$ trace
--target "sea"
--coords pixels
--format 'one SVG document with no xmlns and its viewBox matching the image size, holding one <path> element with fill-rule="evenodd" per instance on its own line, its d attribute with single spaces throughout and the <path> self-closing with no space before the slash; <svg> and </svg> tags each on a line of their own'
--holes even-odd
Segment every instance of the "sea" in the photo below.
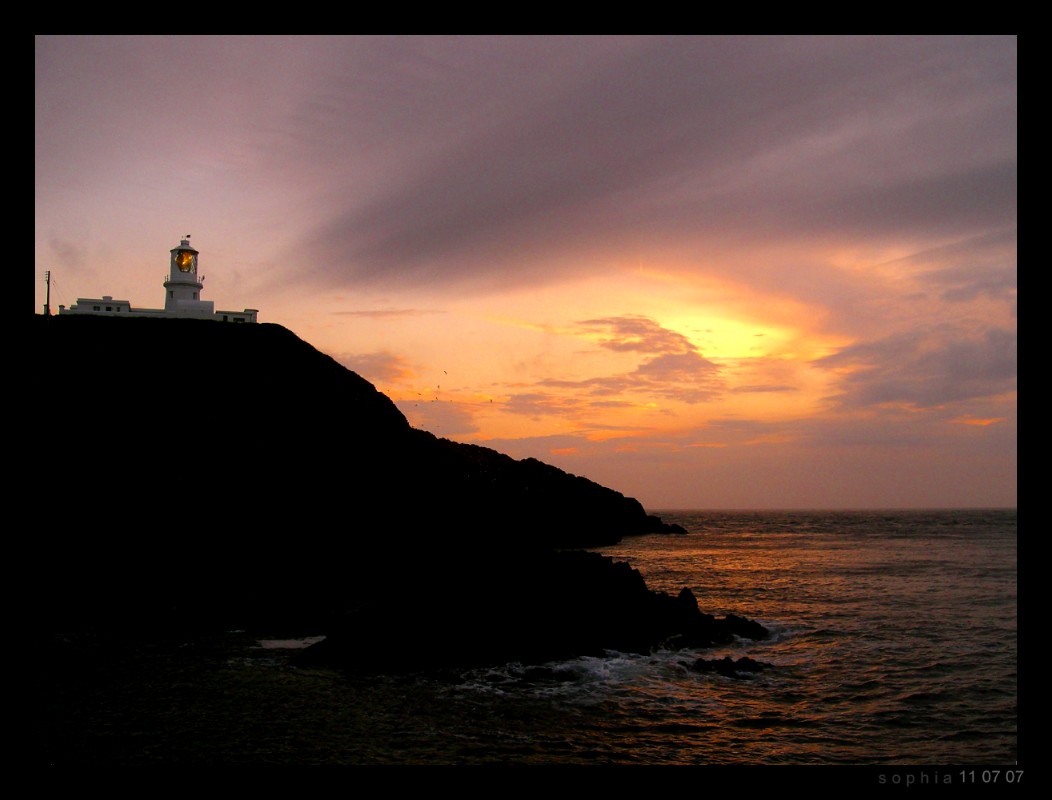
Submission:
<svg viewBox="0 0 1052 800">
<path fill-rule="evenodd" d="M 1019 722 L 1017 516 L 1015 509 L 915 511 L 654 511 L 666 522 L 680 524 L 687 533 L 635 536 L 598 551 L 636 567 L 652 589 L 675 594 L 689 586 L 706 614 L 748 616 L 770 629 L 767 641 L 740 640 L 714 649 L 633 654 L 614 652 L 535 667 L 513 664 L 443 675 L 360 676 L 296 665 L 295 654 L 317 639 L 253 639 L 233 631 L 226 642 L 184 643 L 181 652 L 138 653 L 133 664 L 114 663 L 95 678 L 90 692 L 61 688 L 50 698 L 42 727 L 46 761 L 53 765 L 264 765 L 867 765 L 889 769 L 880 780 L 906 779 L 892 767 L 919 767 L 936 780 L 971 781 L 1019 781 Z M 761 661 L 762 671 L 727 675 L 691 669 L 697 658 Z"/>
</svg>

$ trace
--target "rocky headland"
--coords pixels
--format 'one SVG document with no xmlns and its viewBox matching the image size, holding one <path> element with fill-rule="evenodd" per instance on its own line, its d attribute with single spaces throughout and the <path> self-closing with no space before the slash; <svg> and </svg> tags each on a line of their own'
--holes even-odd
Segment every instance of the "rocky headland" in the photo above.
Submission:
<svg viewBox="0 0 1052 800">
<path fill-rule="evenodd" d="M 651 591 L 634 568 L 587 550 L 646 533 L 683 533 L 649 513 L 633 498 L 533 459 L 516 460 L 485 447 L 457 443 L 411 427 L 393 402 L 365 380 L 278 325 L 137 318 L 35 317 L 31 336 L 30 409 L 49 434 L 31 456 L 34 480 L 29 499 L 43 523 L 26 532 L 40 631 L 103 630 L 113 634 L 239 630 L 327 635 L 303 658 L 353 669 L 418 669 L 513 660 L 532 663 L 611 650 L 642 652 L 661 646 L 702 647 L 739 637 L 762 638 L 767 631 L 750 620 L 706 616 L 688 589 L 675 596 Z"/>
</svg>

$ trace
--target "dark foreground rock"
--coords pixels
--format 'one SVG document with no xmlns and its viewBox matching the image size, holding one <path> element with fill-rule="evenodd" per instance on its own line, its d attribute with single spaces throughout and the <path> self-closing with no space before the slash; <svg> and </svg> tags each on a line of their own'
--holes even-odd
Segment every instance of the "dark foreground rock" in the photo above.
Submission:
<svg viewBox="0 0 1052 800">
<path fill-rule="evenodd" d="M 352 671 L 420 672 L 511 662 L 531 664 L 614 651 L 645 654 L 660 648 L 704 648 L 733 641 L 735 637 L 764 639 L 768 632 L 759 624 L 732 615 L 721 619 L 702 613 L 689 588 L 675 596 L 649 590 L 639 572 L 625 563 L 588 551 L 564 551 L 493 565 L 492 577 L 459 584 L 447 574 L 435 574 L 433 584 L 417 586 L 412 594 L 378 597 L 344 617 L 325 640 L 305 650 L 301 657 L 303 664 L 335 666 Z"/>
<path fill-rule="evenodd" d="M 754 673 L 762 671 L 772 666 L 767 663 L 757 661 L 749 657 L 740 657 L 736 661 L 727 656 L 721 659 L 710 659 L 698 658 L 689 667 L 694 671 L 704 673 L 715 673 L 730 678 L 738 678 L 749 677 Z"/>
<path fill-rule="evenodd" d="M 654 515 L 649 515 L 646 517 L 645 532 L 650 533 L 662 533 L 682 535 L 688 533 L 682 526 L 672 523 L 666 523 L 658 517 Z"/>
</svg>

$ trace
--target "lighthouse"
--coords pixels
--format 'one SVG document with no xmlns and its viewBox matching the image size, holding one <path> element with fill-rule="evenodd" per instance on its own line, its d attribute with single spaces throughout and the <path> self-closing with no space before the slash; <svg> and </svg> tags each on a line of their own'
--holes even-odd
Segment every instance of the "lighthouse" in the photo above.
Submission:
<svg viewBox="0 0 1052 800">
<path fill-rule="evenodd" d="M 188 233 L 180 240 L 179 245 L 170 250 L 169 272 L 164 281 L 165 301 L 163 309 L 133 308 L 128 300 L 115 300 L 109 295 L 98 298 L 78 298 L 78 302 L 69 308 L 60 305 L 59 314 L 86 314 L 105 315 L 193 318 L 256 323 L 258 311 L 254 308 L 241 311 L 215 311 L 213 301 L 206 301 L 201 298 L 204 276 L 199 273 L 199 251 L 190 245 Z"/>
</svg>

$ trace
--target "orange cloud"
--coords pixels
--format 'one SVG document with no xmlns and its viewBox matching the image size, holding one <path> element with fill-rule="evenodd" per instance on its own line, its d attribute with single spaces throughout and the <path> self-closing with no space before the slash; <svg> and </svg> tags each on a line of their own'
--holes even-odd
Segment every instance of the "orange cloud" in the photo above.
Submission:
<svg viewBox="0 0 1052 800">
<path fill-rule="evenodd" d="M 949 421 L 952 423 L 984 427 L 1008 421 L 1004 417 L 988 418 L 964 417 L 960 417 Z"/>
<path fill-rule="evenodd" d="M 549 451 L 552 455 L 563 456 L 576 455 L 580 452 L 579 448 L 573 447 L 567 447 L 565 448 L 556 448 Z"/>
</svg>

